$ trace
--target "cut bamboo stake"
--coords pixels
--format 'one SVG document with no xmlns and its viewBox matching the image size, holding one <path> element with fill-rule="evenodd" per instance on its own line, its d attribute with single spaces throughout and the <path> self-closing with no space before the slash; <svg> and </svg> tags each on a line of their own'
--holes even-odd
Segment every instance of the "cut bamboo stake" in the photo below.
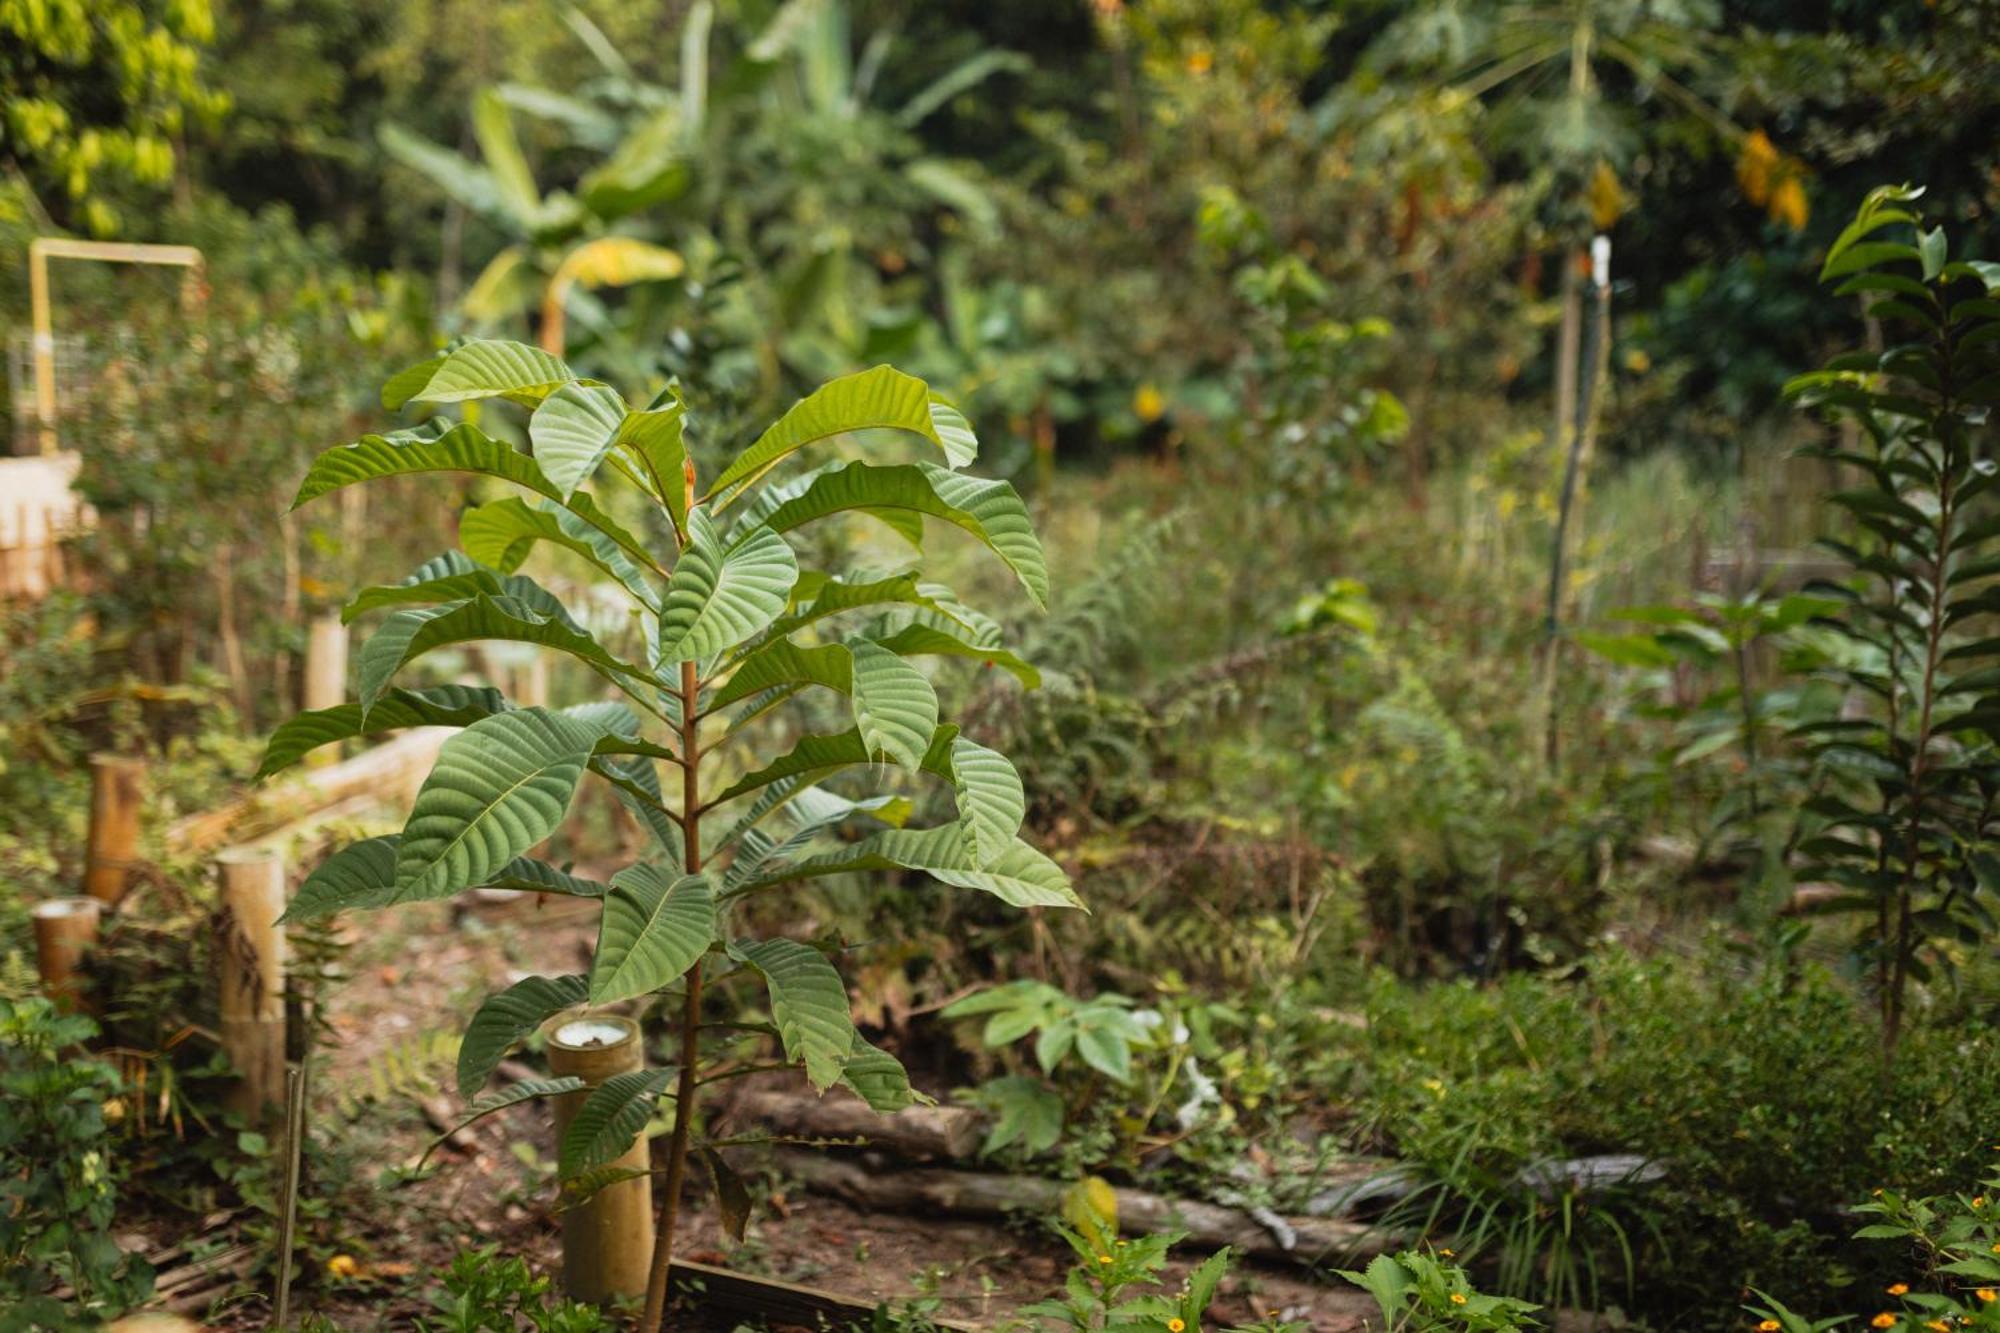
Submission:
<svg viewBox="0 0 2000 1333">
<path fill-rule="evenodd" d="M 45 993 L 63 1010 L 75 1010 L 82 1005 L 81 959 L 96 940 L 103 903 L 88 896 L 60 897 L 40 903 L 33 910 L 38 969 Z"/>
<path fill-rule="evenodd" d="M 616 1182 L 563 1213 L 563 1281 L 572 1300 L 602 1305 L 614 1299 L 638 1299 L 646 1294 L 655 1230 L 648 1176 L 642 1175 Z M 550 1034 L 546 1049 L 552 1075 L 582 1077 L 588 1089 L 617 1074 L 642 1069 L 643 1047 L 637 1023 L 623 1017 L 599 1016 L 562 1023 Z M 554 1113 L 558 1143 L 588 1096 L 587 1090 L 556 1098 Z M 651 1155 L 643 1133 L 609 1167 L 648 1171 Z"/>
<path fill-rule="evenodd" d="M 91 756 L 92 794 L 84 886 L 87 895 L 114 905 L 124 897 L 130 870 L 137 858 L 145 760 L 100 752 Z"/>
<path fill-rule="evenodd" d="M 511 668 L 511 688 L 509 692 L 515 704 L 521 707 L 544 707 L 548 703 L 550 675 L 548 657 L 538 652 Z"/>
<path fill-rule="evenodd" d="M 273 1108 L 284 1105 L 286 1026 L 284 995 L 286 939 L 278 920 L 286 908 L 286 874 L 283 856 L 274 848 L 260 846 L 230 848 L 218 854 L 222 908 L 218 938 L 220 1034 L 224 1048 L 240 1077 L 226 1104 L 252 1122 L 263 1122 Z"/>
<path fill-rule="evenodd" d="M 289 1329 L 291 1273 L 296 1234 L 297 1201 L 300 1185 L 306 1097 L 307 1061 L 303 1060 L 287 1072 L 286 1129 L 285 1145 L 286 1162 L 283 1180 L 278 1244 L 279 1270 L 276 1290 L 274 1328 L 282 1333 Z"/>
<path fill-rule="evenodd" d="M 306 711 L 336 707 L 345 702 L 349 638 L 347 627 L 334 612 L 315 617 L 310 624 L 304 675 L 302 703 Z M 338 747 L 325 747 L 308 755 L 307 764 L 317 767 L 330 764 L 338 758 Z"/>
</svg>

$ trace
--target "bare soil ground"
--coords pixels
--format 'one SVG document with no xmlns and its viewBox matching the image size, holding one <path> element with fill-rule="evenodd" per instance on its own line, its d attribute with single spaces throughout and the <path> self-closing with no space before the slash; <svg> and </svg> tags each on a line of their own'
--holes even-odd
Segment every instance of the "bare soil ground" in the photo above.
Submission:
<svg viewBox="0 0 2000 1333">
<path fill-rule="evenodd" d="M 421 1291 L 466 1246 L 495 1245 L 552 1275 L 560 1269 L 552 1142 L 546 1109 L 531 1102 L 480 1122 L 469 1150 L 439 1149 L 429 1178 L 383 1193 L 374 1184 L 382 1169 L 412 1163 L 437 1133 L 422 1109 L 456 1115 L 461 1105 L 450 1087 L 450 1040 L 483 996 L 529 973 L 560 974 L 582 968 L 595 932 L 595 908 L 553 900 L 486 913 L 438 905 L 354 918 L 349 980 L 336 991 L 312 1100 L 313 1135 L 326 1152 L 308 1189 L 307 1278 L 294 1301 L 345 1330 L 404 1328 L 427 1309 Z M 940 1299 L 940 1317 L 1000 1328 L 1020 1305 L 1056 1292 L 1069 1256 L 1062 1244 L 1025 1218 L 1018 1225 L 868 1213 L 769 1180 L 744 1244 L 729 1242 L 705 1200 L 688 1221 L 684 1255 L 868 1300 Z M 1361 1329 L 1372 1304 L 1353 1288 L 1317 1284 L 1302 1273 L 1244 1267 L 1233 1277 L 1214 1313 L 1219 1324 L 1280 1311 L 1322 1333 Z M 204 1313 L 215 1327 L 266 1328 L 271 1315 L 264 1296 L 247 1292 Z M 1190 1253 L 1177 1262 L 1176 1274 L 1204 1256 Z"/>
</svg>

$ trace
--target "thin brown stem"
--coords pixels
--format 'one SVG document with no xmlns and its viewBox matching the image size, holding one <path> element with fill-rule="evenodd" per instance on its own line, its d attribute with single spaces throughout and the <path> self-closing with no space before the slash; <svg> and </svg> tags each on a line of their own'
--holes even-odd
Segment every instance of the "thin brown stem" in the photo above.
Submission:
<svg viewBox="0 0 2000 1333">
<path fill-rule="evenodd" d="M 699 959 L 686 976 L 681 1029 L 681 1053 L 675 1111 L 663 1197 L 659 1205 L 655 1245 L 640 1330 L 644 1333 L 653 1333 L 660 1328 L 664 1312 L 692 1127 L 697 1111 L 699 1042 L 703 971 Z M 682 822 L 685 873 L 698 874 L 701 868 L 699 760 L 697 700 L 700 686 L 695 662 L 681 663 L 679 698 L 683 787 Z M 690 462 L 683 477 L 688 508 L 694 507 L 694 471 Z"/>
</svg>

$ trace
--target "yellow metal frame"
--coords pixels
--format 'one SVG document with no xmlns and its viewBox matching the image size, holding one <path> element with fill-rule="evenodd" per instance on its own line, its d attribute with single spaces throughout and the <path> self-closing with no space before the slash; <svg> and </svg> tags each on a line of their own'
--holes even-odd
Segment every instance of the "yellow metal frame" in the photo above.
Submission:
<svg viewBox="0 0 2000 1333">
<path fill-rule="evenodd" d="M 199 280 L 205 263 L 201 252 L 194 247 L 116 242 L 99 242 L 42 236 L 31 241 L 29 252 L 35 399 L 41 453 L 47 455 L 58 452 L 56 417 L 57 410 L 53 322 L 48 263 L 52 258 L 103 262 L 175 266 L 190 269 L 190 279 Z"/>
</svg>

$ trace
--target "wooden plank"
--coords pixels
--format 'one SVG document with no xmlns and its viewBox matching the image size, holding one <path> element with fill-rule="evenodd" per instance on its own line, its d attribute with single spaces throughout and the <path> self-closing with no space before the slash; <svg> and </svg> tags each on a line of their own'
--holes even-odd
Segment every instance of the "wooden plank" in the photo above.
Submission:
<svg viewBox="0 0 2000 1333">
<path fill-rule="evenodd" d="M 755 1317 L 773 1325 L 796 1324 L 809 1328 L 872 1328 L 875 1304 L 804 1285 L 748 1275 L 717 1266 L 677 1259 L 671 1264 L 668 1297 L 695 1310 L 703 1325 L 730 1330 L 740 1318 Z M 970 1333 L 971 1325 L 935 1320 L 938 1328 Z"/>
</svg>

